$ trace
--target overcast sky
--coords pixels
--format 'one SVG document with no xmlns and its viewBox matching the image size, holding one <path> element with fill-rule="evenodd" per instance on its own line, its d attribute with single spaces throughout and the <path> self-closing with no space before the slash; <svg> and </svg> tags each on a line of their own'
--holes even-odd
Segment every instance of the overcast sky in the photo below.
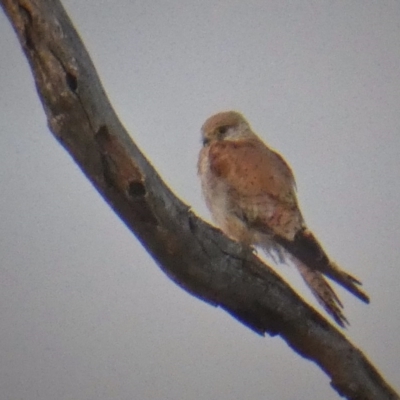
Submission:
<svg viewBox="0 0 400 400">
<path fill-rule="evenodd" d="M 398 289 L 400 278 L 400 111 L 400 3 L 396 1 L 201 1 L 66 0 L 62 1 L 84 41 L 109 97 L 126 128 L 176 194 L 201 216 L 210 219 L 201 195 L 196 169 L 202 122 L 214 112 L 231 109 L 243 112 L 259 135 L 288 159 L 296 174 L 299 199 L 306 220 L 332 257 L 348 271 L 361 279 L 372 300 L 369 307 L 339 289 L 351 327 L 346 334 L 368 357 L 394 387 L 400 391 L 400 293 Z M 0 192 L 0 322 L 0 389 L 2 399 L 51 400 L 168 399 L 221 400 L 262 399 L 297 400 L 338 399 L 324 372 L 295 353 L 279 338 L 259 337 L 224 312 L 192 297 L 169 280 L 88 182 L 66 152 L 50 134 L 28 66 L 8 20 L 0 12 Z M 281 265 L 277 269 L 310 303 L 317 306 L 292 267 Z"/>
</svg>

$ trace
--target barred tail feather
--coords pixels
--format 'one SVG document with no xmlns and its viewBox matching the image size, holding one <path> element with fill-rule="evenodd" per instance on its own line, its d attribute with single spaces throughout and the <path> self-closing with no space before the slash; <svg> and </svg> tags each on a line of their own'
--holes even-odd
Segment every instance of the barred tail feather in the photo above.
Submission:
<svg viewBox="0 0 400 400">
<path fill-rule="evenodd" d="M 314 295 L 319 303 L 334 320 L 342 327 L 345 327 L 350 324 L 342 312 L 343 306 L 340 300 L 332 288 L 319 271 L 313 270 L 308 267 L 303 263 L 294 257 L 291 257 L 293 262 L 300 273 L 303 279 Z"/>
<path fill-rule="evenodd" d="M 330 261 L 325 252 L 311 231 L 306 228 L 297 233 L 293 241 L 289 241 L 281 238 L 278 238 L 279 243 L 298 260 L 299 260 L 313 270 L 316 270 L 330 278 L 334 281 L 339 284 L 365 303 L 369 303 L 369 298 L 367 294 L 362 291 L 360 287 L 361 283 L 359 280 L 342 270 L 334 263 Z"/>
</svg>

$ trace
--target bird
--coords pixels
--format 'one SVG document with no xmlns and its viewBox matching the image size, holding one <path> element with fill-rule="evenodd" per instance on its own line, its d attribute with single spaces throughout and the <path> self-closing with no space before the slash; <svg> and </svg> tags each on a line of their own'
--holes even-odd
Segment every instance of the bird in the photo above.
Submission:
<svg viewBox="0 0 400 400">
<path fill-rule="evenodd" d="M 369 304 L 369 297 L 360 287 L 360 281 L 340 268 L 335 262 L 330 259 L 314 235 L 305 223 L 297 201 L 295 180 L 292 170 L 281 155 L 266 145 L 253 130 L 243 115 L 236 111 L 224 111 L 211 116 L 204 123 L 201 128 L 202 144 L 198 160 L 198 172 L 205 201 L 214 221 L 227 236 L 243 245 L 262 248 L 265 252 L 282 263 L 292 262 L 318 302 L 340 327 L 346 327 L 349 323 L 343 312 L 343 304 L 326 278 L 330 278 L 364 302 Z"/>
</svg>

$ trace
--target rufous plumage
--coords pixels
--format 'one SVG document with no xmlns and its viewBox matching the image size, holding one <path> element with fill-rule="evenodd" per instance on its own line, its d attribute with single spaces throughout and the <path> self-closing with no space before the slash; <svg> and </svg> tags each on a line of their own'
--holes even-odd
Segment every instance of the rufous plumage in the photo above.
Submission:
<svg viewBox="0 0 400 400">
<path fill-rule="evenodd" d="M 326 279 L 327 276 L 337 282 L 363 301 L 369 303 L 369 298 L 359 287 L 360 281 L 343 271 L 333 262 L 328 257 L 312 233 L 306 226 L 297 202 L 294 176 L 289 166 L 279 154 L 268 147 L 252 130 L 245 118 L 239 112 L 230 111 L 219 113 L 208 118 L 202 127 L 203 147 L 199 155 L 198 170 L 205 200 L 214 220 L 226 235 L 242 244 L 261 247 L 270 254 L 277 254 L 280 261 L 291 260 L 318 301 L 340 326 L 344 326 L 348 322 L 342 311 L 343 305 Z"/>
</svg>

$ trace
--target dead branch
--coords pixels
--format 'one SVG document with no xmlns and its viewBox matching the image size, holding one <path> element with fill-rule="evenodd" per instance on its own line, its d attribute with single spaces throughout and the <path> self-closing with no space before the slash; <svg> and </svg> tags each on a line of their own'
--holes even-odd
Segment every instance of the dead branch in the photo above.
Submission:
<svg viewBox="0 0 400 400">
<path fill-rule="evenodd" d="M 187 206 L 180 201 L 162 181 L 158 174 L 133 142 L 114 113 L 86 50 L 58 0 L 1 0 L 1 4 L 15 30 L 32 70 L 38 92 L 48 119 L 50 130 L 69 153 L 98 191 L 141 242 L 163 271 L 176 283 L 193 295 L 215 306 L 220 306 L 245 325 L 260 334 L 280 335 L 298 354 L 315 362 L 330 376 L 332 385 L 339 394 L 350 399 L 395 399 L 399 398 L 361 352 L 296 294 L 268 267 L 264 264 L 248 249 L 244 249 L 195 216 Z"/>
</svg>

